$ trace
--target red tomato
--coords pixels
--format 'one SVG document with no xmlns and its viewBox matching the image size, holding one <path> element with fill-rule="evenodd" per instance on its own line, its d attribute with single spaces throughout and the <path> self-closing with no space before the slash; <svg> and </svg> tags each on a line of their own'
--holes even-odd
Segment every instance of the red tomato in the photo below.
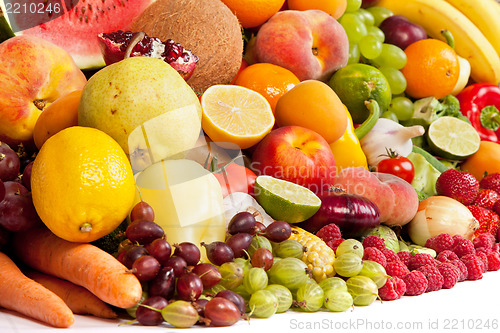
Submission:
<svg viewBox="0 0 500 333">
<path fill-rule="evenodd" d="M 411 183 L 414 177 L 415 173 L 414 166 L 412 162 L 408 158 L 401 156 L 397 156 L 395 157 L 390 157 L 379 162 L 376 168 L 377 172 L 386 173 L 392 174 L 401 178 L 405 180 L 409 183 Z"/>
<path fill-rule="evenodd" d="M 253 195 L 254 190 L 254 186 L 255 180 L 257 176 L 253 171 L 241 165 L 234 162 L 231 162 L 225 167 L 226 177 L 225 177 L 223 172 L 213 173 L 221 185 L 223 197 L 225 197 L 229 194 L 235 192 L 242 192 L 247 193 Z"/>
</svg>

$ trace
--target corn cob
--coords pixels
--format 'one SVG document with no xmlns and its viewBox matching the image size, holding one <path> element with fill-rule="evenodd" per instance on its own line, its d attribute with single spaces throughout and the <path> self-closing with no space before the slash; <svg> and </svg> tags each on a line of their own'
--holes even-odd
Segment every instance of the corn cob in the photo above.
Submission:
<svg viewBox="0 0 500 333">
<path fill-rule="evenodd" d="M 302 258 L 302 259 L 307 265 L 314 279 L 318 282 L 335 275 L 333 265 L 335 258 L 335 253 L 324 241 L 315 235 L 301 228 L 293 226 L 290 238 L 296 240 L 303 245 L 306 249 Z"/>
</svg>

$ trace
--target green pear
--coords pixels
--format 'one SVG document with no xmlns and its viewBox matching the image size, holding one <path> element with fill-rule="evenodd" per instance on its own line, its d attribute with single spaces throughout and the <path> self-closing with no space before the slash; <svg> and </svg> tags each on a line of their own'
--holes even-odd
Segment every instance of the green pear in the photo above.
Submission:
<svg viewBox="0 0 500 333">
<path fill-rule="evenodd" d="M 82 96 L 78 111 L 78 125 L 83 126 L 94 127 L 103 131 L 115 139 L 129 156 L 135 171 L 139 171 L 151 164 L 162 159 L 183 153 L 194 147 L 201 132 L 201 120 L 202 112 L 200 103 L 198 98 L 192 89 L 179 74 L 170 65 L 159 59 L 148 57 L 131 57 L 105 67 L 90 77 L 83 90 Z"/>
</svg>

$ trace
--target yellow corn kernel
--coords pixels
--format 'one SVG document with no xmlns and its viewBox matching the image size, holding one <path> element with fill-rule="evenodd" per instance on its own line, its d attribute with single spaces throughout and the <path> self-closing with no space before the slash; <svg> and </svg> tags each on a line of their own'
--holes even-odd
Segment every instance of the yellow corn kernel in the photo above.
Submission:
<svg viewBox="0 0 500 333">
<path fill-rule="evenodd" d="M 333 267 L 333 263 L 335 259 L 335 253 L 324 241 L 315 235 L 299 227 L 292 227 L 292 233 L 290 238 L 296 240 L 306 248 L 302 259 L 307 265 L 314 279 L 318 282 L 329 277 L 335 276 L 335 272 Z"/>
</svg>

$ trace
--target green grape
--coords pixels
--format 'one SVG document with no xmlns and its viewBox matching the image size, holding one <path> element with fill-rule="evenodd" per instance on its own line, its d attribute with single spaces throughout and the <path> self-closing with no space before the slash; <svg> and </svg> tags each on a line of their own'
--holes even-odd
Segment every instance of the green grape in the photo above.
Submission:
<svg viewBox="0 0 500 333">
<path fill-rule="evenodd" d="M 336 257 L 340 256 L 345 253 L 351 252 L 362 258 L 364 254 L 364 248 L 361 242 L 356 239 L 352 238 L 348 239 L 347 239 L 340 243 L 336 250 Z"/>
<path fill-rule="evenodd" d="M 296 296 L 296 300 L 299 307 L 303 310 L 309 312 L 314 312 L 320 309 L 324 302 L 324 292 L 322 288 L 314 281 L 312 281 L 303 285 L 297 290 Z"/>
<path fill-rule="evenodd" d="M 226 262 L 219 266 L 219 271 L 222 277 L 219 283 L 226 289 L 233 289 L 239 286 L 243 281 L 244 273 L 243 268 L 234 262 Z"/>
<path fill-rule="evenodd" d="M 339 22 L 343 27 L 347 35 L 349 42 L 358 42 L 361 38 L 367 34 L 367 30 L 365 25 L 361 19 L 357 16 L 353 14 L 345 13 L 339 20 Z"/>
<path fill-rule="evenodd" d="M 377 57 L 381 54 L 382 49 L 382 45 L 383 43 L 378 40 L 376 36 L 368 34 L 365 36 L 358 42 L 361 55 L 367 59 L 373 59 Z"/>
<path fill-rule="evenodd" d="M 243 269 L 243 275 L 247 274 L 248 271 L 252 266 L 249 259 L 241 258 L 236 258 L 234 259 L 234 263 L 235 263 Z"/>
<path fill-rule="evenodd" d="M 277 262 L 273 263 L 272 267 L 267 271 L 269 278 L 269 282 L 273 284 L 280 284 L 284 286 L 292 291 L 297 289 L 309 279 L 309 277 L 307 274 L 307 266 L 302 260 L 295 258 L 283 258 Z"/>
<path fill-rule="evenodd" d="M 248 300 L 248 305 L 251 315 L 260 318 L 267 318 L 273 316 L 277 312 L 278 304 L 278 300 L 276 296 L 272 292 L 268 290 L 259 290 L 252 294 L 249 301 Z"/>
<path fill-rule="evenodd" d="M 381 114 L 380 118 L 385 118 L 390 119 L 396 122 L 399 122 L 399 120 L 397 116 L 394 112 L 386 110 Z"/>
<path fill-rule="evenodd" d="M 347 287 L 345 281 L 342 279 L 338 277 L 330 277 L 323 280 L 319 283 L 320 286 L 324 291 L 325 292 L 332 289 L 342 290 L 347 291 Z"/>
<path fill-rule="evenodd" d="M 244 298 L 247 303 L 251 296 L 251 295 L 247 290 L 244 285 L 243 283 L 237 287 L 231 290 L 235 292 Z"/>
<path fill-rule="evenodd" d="M 324 299 L 324 307 L 329 310 L 335 312 L 342 312 L 348 309 L 353 306 L 353 298 L 350 293 L 346 290 L 333 289 L 329 289 L 329 290 L 325 292 Z"/>
<path fill-rule="evenodd" d="M 349 42 L 349 54 L 348 63 L 346 64 L 359 63 L 360 57 L 360 50 L 358 44 L 354 42 Z"/>
<path fill-rule="evenodd" d="M 374 21 L 375 21 L 374 17 L 372 13 L 363 8 L 359 8 L 354 14 L 361 18 L 361 19 L 365 24 L 367 28 L 371 26 L 374 26 Z"/>
<path fill-rule="evenodd" d="M 407 84 L 406 78 L 404 76 L 401 71 L 392 67 L 388 67 L 382 66 L 378 69 L 384 74 L 389 84 L 391 89 L 391 93 L 394 95 L 397 95 L 404 92 L 406 88 Z"/>
<path fill-rule="evenodd" d="M 337 257 L 334 262 L 334 268 L 337 274 L 343 277 L 352 277 L 358 275 L 361 270 L 363 265 L 362 258 L 355 254 L 356 253 L 348 252 Z"/>
<path fill-rule="evenodd" d="M 301 243 L 294 239 L 287 239 L 287 240 L 277 243 L 273 246 L 273 256 L 277 256 L 282 258 L 291 257 L 302 259 L 305 251 L 305 247 Z"/>
<path fill-rule="evenodd" d="M 243 284 L 246 290 L 251 294 L 266 287 L 268 283 L 268 277 L 266 272 L 263 268 L 257 267 L 251 267 L 245 275 L 243 280 Z"/>
<path fill-rule="evenodd" d="M 378 290 L 377 286 L 373 280 L 365 276 L 358 275 L 349 278 L 346 282 L 347 287 L 349 292 L 353 298 L 353 304 L 359 306 L 365 306 L 369 305 L 377 298 L 378 294 Z"/>
<path fill-rule="evenodd" d="M 388 111 L 395 113 L 397 117 L 400 121 L 404 121 L 408 120 L 412 118 L 414 112 L 414 108 L 413 103 L 410 99 L 404 96 L 394 97 L 394 95 L 389 106 Z"/>
<path fill-rule="evenodd" d="M 347 0 L 347 4 L 345 12 L 348 13 L 350 13 L 358 11 L 360 9 L 362 2 L 362 0 Z"/>
<path fill-rule="evenodd" d="M 221 283 L 219 283 L 217 284 L 211 288 L 207 289 L 204 290 L 204 293 L 208 294 L 212 294 L 214 295 L 218 293 L 218 292 L 226 289 L 228 288 L 224 287 Z"/>
<path fill-rule="evenodd" d="M 266 237 L 259 235 L 255 235 L 252 240 L 247 250 L 248 253 L 250 257 L 251 257 L 254 252 L 259 248 L 265 248 L 272 252 L 272 247 L 271 243 Z"/>
<path fill-rule="evenodd" d="M 276 312 L 276 313 L 280 313 L 285 312 L 290 308 L 293 302 L 293 298 L 292 294 L 289 289 L 281 285 L 277 284 L 270 284 L 263 290 L 267 290 L 273 293 L 276 297 L 278 301 L 278 306 Z"/>
<path fill-rule="evenodd" d="M 375 26 L 369 26 L 371 27 L 367 27 L 367 33 L 368 35 L 372 35 L 376 37 L 376 39 L 382 43 L 385 41 L 385 35 L 383 31 L 377 27 Z"/>
<path fill-rule="evenodd" d="M 392 11 L 384 7 L 374 6 L 373 6 L 366 9 L 368 11 L 373 15 L 374 19 L 374 25 L 378 27 L 382 21 L 388 17 L 393 15 Z"/>
<path fill-rule="evenodd" d="M 388 276 L 385 269 L 382 265 L 377 262 L 369 260 L 363 260 L 363 267 L 358 275 L 366 276 L 373 280 L 377 286 L 377 288 L 381 288 L 386 282 Z"/>
<path fill-rule="evenodd" d="M 380 67 L 391 67 L 397 69 L 403 68 L 406 64 L 407 59 L 406 55 L 402 49 L 394 45 L 386 43 L 382 43 L 382 49 L 381 54 L 377 57 L 371 60 L 374 64 Z"/>
</svg>

